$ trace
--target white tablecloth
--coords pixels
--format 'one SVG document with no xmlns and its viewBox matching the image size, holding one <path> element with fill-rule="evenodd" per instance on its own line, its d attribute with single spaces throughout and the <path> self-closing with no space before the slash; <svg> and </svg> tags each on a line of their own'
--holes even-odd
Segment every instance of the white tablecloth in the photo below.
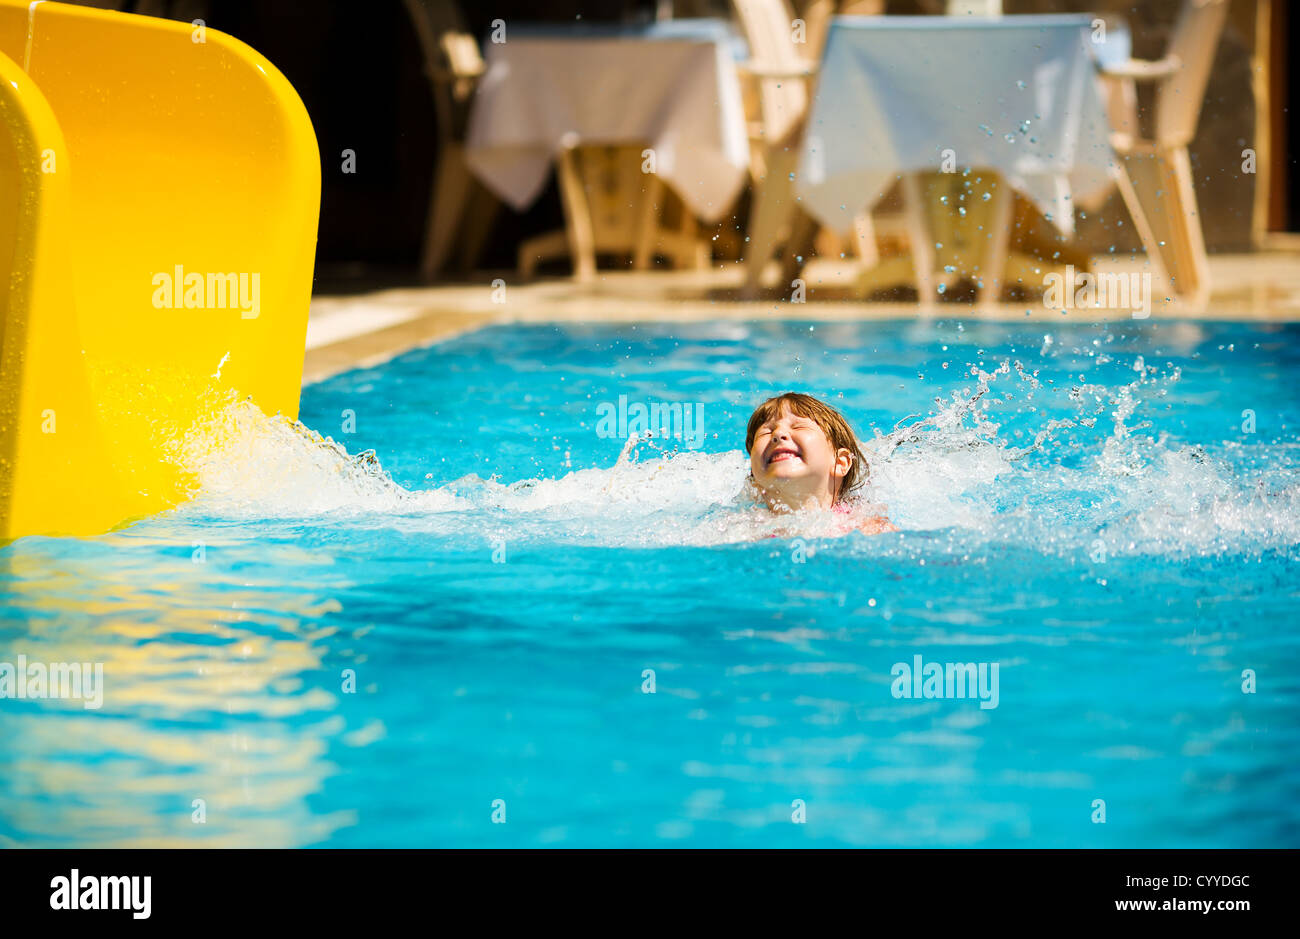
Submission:
<svg viewBox="0 0 1300 939">
<path fill-rule="evenodd" d="M 1111 28 L 1101 43 L 1094 42 L 1093 17 L 1076 15 L 1032 16 L 982 19 L 942 17 L 838 17 L 833 20 L 802 151 L 796 189 L 808 211 L 833 230 L 848 231 L 856 214 L 876 202 L 903 171 L 941 170 L 946 150 L 952 150 L 958 173 L 966 167 L 995 169 L 1039 207 L 1065 235 L 1073 231 L 1074 203 L 1099 200 L 1111 187 L 1114 156 L 1094 62 L 1128 57 L 1128 33 Z"/>
<path fill-rule="evenodd" d="M 484 184 L 517 210 L 524 210 L 540 195 L 553 160 L 565 142 L 596 145 L 643 144 L 655 150 L 656 172 L 703 221 L 716 222 L 725 214 L 747 180 L 749 145 L 731 33 L 721 21 L 698 20 L 640 29 L 585 29 L 576 34 L 511 27 L 506 42 L 486 45 L 486 67 L 472 106 L 466 144 L 469 168 Z"/>
</svg>

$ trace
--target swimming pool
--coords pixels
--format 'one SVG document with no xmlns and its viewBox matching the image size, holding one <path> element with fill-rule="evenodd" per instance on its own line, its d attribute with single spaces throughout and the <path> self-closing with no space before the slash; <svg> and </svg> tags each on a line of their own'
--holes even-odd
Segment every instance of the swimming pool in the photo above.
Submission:
<svg viewBox="0 0 1300 939">
<path fill-rule="evenodd" d="M 1296 640 L 1300 327 L 1200 322 L 997 324 L 943 319 L 884 323 L 496 326 L 304 389 L 301 421 L 357 455 L 232 404 L 223 423 L 184 445 L 204 489 L 184 508 L 96 539 L 26 538 L 0 550 L 0 661 L 103 662 L 103 707 L 72 700 L 0 700 L 0 843 L 12 845 L 509 846 L 1297 846 L 1300 842 L 1300 644 Z M 903 532 L 879 537 L 772 537 L 734 501 L 744 477 L 743 424 L 759 399 L 786 388 L 818 393 L 845 412 L 868 442 L 873 490 Z M 902 696 L 897 668 L 921 662 L 997 665 L 997 698 Z M 691 433 L 625 448 L 617 417 L 663 402 L 699 418 Z"/>
</svg>

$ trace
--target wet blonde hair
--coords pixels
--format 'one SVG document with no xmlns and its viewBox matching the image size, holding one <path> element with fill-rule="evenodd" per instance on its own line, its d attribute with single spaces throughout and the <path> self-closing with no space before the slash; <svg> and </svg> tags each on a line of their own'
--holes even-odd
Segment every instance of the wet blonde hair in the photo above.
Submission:
<svg viewBox="0 0 1300 939">
<path fill-rule="evenodd" d="M 857 438 L 848 422 L 840 412 L 814 397 L 803 393 L 787 392 L 763 401 L 754 411 L 749 420 L 746 433 L 745 448 L 747 454 L 751 452 L 754 439 L 759 429 L 767 422 L 778 416 L 787 407 L 792 414 L 814 421 L 825 434 L 832 447 L 837 451 L 842 448 L 849 450 L 852 456 L 848 471 L 841 480 L 833 501 L 837 503 L 843 501 L 869 479 L 869 469 L 864 458 Z"/>
</svg>

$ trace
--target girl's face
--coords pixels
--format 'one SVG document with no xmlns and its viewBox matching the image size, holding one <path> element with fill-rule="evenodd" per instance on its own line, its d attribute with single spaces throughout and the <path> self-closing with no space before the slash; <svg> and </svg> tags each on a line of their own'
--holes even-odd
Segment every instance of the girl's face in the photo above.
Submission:
<svg viewBox="0 0 1300 939">
<path fill-rule="evenodd" d="M 785 405 L 779 414 L 761 426 L 755 434 L 750 454 L 751 471 L 758 488 L 794 508 L 802 508 L 811 499 L 825 507 L 829 507 L 838 488 L 838 482 L 847 473 L 852 457 L 847 449 L 835 449 L 820 426 L 813 420 L 793 413 Z"/>
</svg>

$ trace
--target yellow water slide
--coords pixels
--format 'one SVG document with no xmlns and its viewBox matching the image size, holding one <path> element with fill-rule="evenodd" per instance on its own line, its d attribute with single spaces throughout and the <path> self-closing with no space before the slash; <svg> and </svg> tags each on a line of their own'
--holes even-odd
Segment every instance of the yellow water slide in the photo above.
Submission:
<svg viewBox="0 0 1300 939">
<path fill-rule="evenodd" d="M 249 398 L 268 414 L 297 415 L 319 207 L 320 167 L 315 135 L 301 100 L 276 68 L 248 46 L 201 23 L 182 23 L 49 2 L 0 1 L 0 425 L 0 544 L 30 534 L 96 534 L 179 503 L 193 485 L 176 458 L 176 443 L 233 394 Z"/>
</svg>

